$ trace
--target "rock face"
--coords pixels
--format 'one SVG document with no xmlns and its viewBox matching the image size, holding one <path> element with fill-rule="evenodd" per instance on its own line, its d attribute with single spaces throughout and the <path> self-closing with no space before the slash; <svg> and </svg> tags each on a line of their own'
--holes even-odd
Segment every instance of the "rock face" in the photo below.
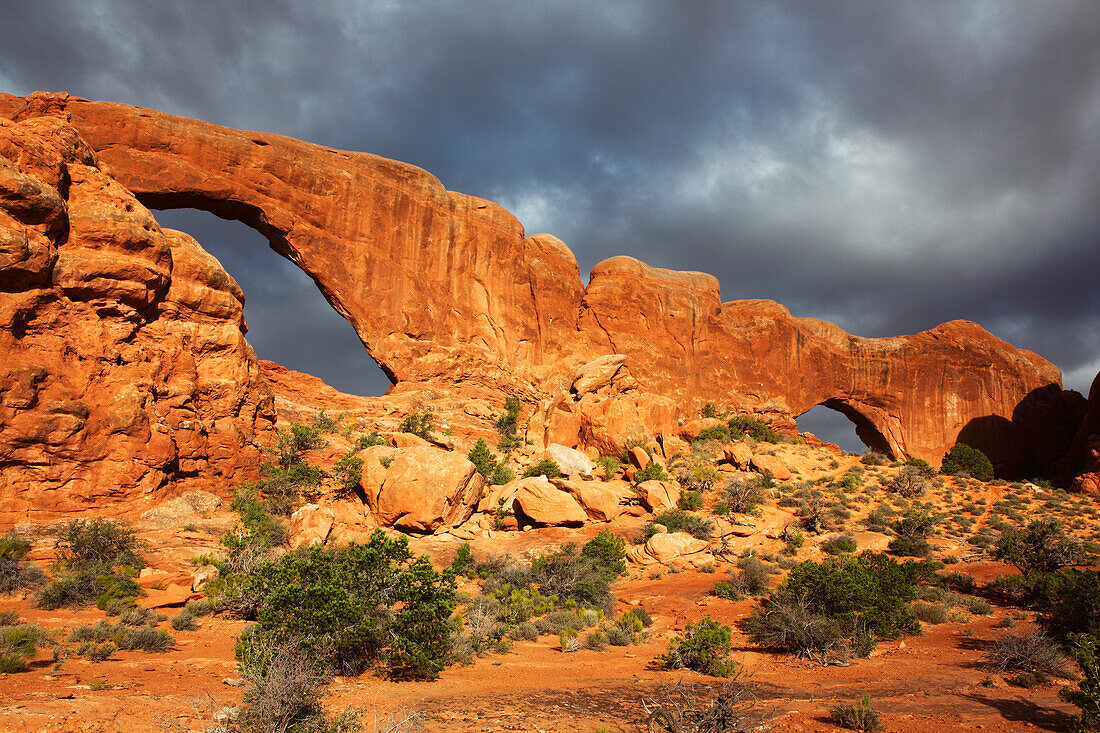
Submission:
<svg viewBox="0 0 1100 733">
<path fill-rule="evenodd" d="M 1074 439 L 1069 451 L 1058 467 L 1061 481 L 1074 490 L 1091 493 L 1100 493 L 1100 372 L 1091 385 L 1088 402 L 1087 412 Z"/>
<path fill-rule="evenodd" d="M 273 426 L 272 397 L 244 335 L 243 294 L 219 263 L 185 234 L 161 229 L 148 210 L 101 167 L 98 158 L 75 129 L 56 116 L 39 116 L 29 111 L 0 119 L 0 512 L 73 511 L 104 499 L 152 492 L 172 481 L 178 487 L 206 487 L 214 480 L 248 477 L 259 461 L 256 440 Z"/>
<path fill-rule="evenodd" d="M 50 474 L 51 485 L 68 485 L 65 472 L 87 475 L 92 463 L 127 487 L 154 488 L 170 474 L 191 475 L 208 467 L 225 472 L 241 462 L 240 448 L 264 427 L 266 396 L 241 333 L 238 289 L 186 236 L 164 234 L 139 203 L 155 208 L 195 207 L 240 220 L 266 235 L 272 248 L 308 273 L 395 383 L 393 394 L 419 391 L 499 402 L 502 392 L 521 396 L 531 417 L 524 436 L 541 449 L 551 442 L 616 454 L 629 442 L 646 445 L 677 437 L 680 419 L 695 416 L 704 402 L 764 416 L 780 427 L 793 428 L 794 418 L 822 403 L 849 416 L 866 444 L 896 457 L 917 456 L 935 462 L 963 435 L 1009 471 L 1019 461 L 1015 451 L 1044 420 L 1015 421 L 1014 410 L 1035 391 L 1060 386 L 1059 370 L 1035 354 L 1014 348 L 970 322 L 954 321 L 915 335 L 875 339 L 858 338 L 820 320 L 793 317 L 782 305 L 762 300 L 721 302 L 717 279 L 705 274 L 658 269 L 628 257 L 614 257 L 595 266 L 586 289 L 569 247 L 549 235 L 526 236 L 516 217 L 489 201 L 448 191 L 423 169 L 371 155 L 341 151 L 265 133 L 239 131 L 130 106 L 41 93 L 24 98 L 0 95 L 5 130 L 35 128 L 40 134 L 31 147 L 8 143 L 5 167 L 3 262 L 5 398 L 33 424 L 4 430 L 2 464 L 20 484 Z M 66 357 L 99 371 L 73 379 L 115 383 L 93 407 L 82 386 L 26 406 L 26 401 Z M 194 418 L 162 421 L 147 397 L 166 383 L 189 395 Z M 117 393 L 130 408 L 107 408 L 167 430 L 138 425 L 100 426 L 94 414 Z M 168 353 L 149 360 L 128 331 L 165 328 Z M 90 420 L 103 450 L 72 447 L 72 437 Z M 39 365 L 22 343 L 28 323 L 38 338 Z M 73 322 L 89 342 L 74 345 L 66 335 Z M 208 358 L 225 362 L 216 371 L 207 367 Z"/>
<path fill-rule="evenodd" d="M 485 482 L 473 464 L 460 454 L 428 446 L 415 446 L 390 450 L 393 459 L 385 469 L 385 476 L 374 499 L 368 493 L 368 501 L 380 522 L 387 526 L 416 531 L 432 531 L 442 526 L 454 527 L 468 520 L 482 497 Z M 365 467 L 379 451 L 379 447 L 363 450 Z M 369 474 L 364 469 L 364 481 Z"/>
</svg>

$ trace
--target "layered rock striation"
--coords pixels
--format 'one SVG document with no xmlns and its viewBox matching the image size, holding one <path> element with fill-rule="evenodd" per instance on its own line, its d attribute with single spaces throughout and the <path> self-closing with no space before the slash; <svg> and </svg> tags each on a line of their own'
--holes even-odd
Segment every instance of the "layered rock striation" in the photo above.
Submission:
<svg viewBox="0 0 1100 733">
<path fill-rule="evenodd" d="M 328 301 L 352 324 L 367 350 L 395 383 L 394 392 L 426 390 L 500 401 L 505 393 L 521 396 L 532 414 L 526 437 L 535 443 L 616 449 L 628 441 L 657 441 L 677 435 L 677 424 L 707 402 L 762 416 L 791 428 L 795 417 L 822 403 L 848 415 L 867 444 L 897 457 L 916 456 L 935 462 L 963 435 L 1011 470 L 1028 433 L 1064 416 L 1029 415 L 1026 425 L 1015 419 L 1017 408 L 1038 391 L 1060 391 L 1060 372 L 1032 352 L 1014 348 L 972 323 L 957 320 L 916 335 L 874 339 L 859 338 L 820 320 L 794 317 L 778 303 L 763 300 L 721 301 L 717 280 L 708 274 L 658 269 L 624 256 L 597 264 L 586 288 L 569 247 L 550 235 L 527 236 L 516 218 L 494 203 L 447 190 L 423 169 L 368 154 L 336 150 L 272 134 L 240 131 L 131 106 L 40 93 L 24 98 L 0 95 L 0 116 L 51 126 L 66 139 L 85 139 L 105 195 L 123 198 L 130 192 L 150 208 L 194 207 L 242 221 L 264 234 L 274 250 L 310 274 Z M 176 308 L 171 292 L 174 235 L 160 235 L 152 218 L 134 240 L 128 218 L 110 215 L 99 240 L 116 239 L 129 268 L 127 278 L 115 278 L 110 301 L 142 313 Z M 85 285 L 98 277 L 64 262 L 54 271 L 44 265 L 53 250 L 26 248 L 27 256 L 5 269 L 6 289 L 18 300 L 45 289 L 67 299 L 58 312 L 99 297 Z M 236 423 L 257 425 L 261 399 L 250 397 L 226 413 Z M 252 363 L 242 356 L 233 374 L 241 392 L 254 396 Z M 203 322 L 229 338 L 228 310 Z M 61 230 L 46 220 L 34 224 L 48 241 Z M 59 188 L 48 184 L 43 197 L 64 200 Z M 57 343 L 43 349 L 52 360 L 65 351 Z"/>
</svg>

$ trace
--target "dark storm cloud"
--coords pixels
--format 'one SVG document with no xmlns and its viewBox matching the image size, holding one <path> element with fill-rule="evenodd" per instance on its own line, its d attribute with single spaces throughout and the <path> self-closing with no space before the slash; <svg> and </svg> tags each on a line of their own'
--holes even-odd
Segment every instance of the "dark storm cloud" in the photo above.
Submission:
<svg viewBox="0 0 1100 733">
<path fill-rule="evenodd" d="M 148 106 L 238 127 L 268 130 L 345 148 L 365 150 L 420 164 L 453 189 L 497 200 L 517 214 L 529 231 L 551 231 L 569 243 L 585 271 L 603 257 L 627 252 L 658 266 L 709 271 L 721 278 L 724 298 L 768 297 L 786 304 L 795 314 L 825 317 L 862 336 L 911 333 L 957 317 L 975 320 L 1012 343 L 1036 350 L 1063 368 L 1069 385 L 1083 390 L 1100 367 L 1100 206 L 1100 5 L 1090 0 L 1037 2 L 807 3 L 555 2 L 117 2 L 75 1 L 4 4 L 5 43 L 0 52 L 0 85 L 18 94 L 45 88 Z M 274 266 L 250 255 L 237 261 L 231 248 L 217 251 L 253 301 Z M 295 365 L 291 351 L 299 339 L 266 338 L 261 316 L 249 312 L 259 353 Z M 316 348 L 357 363 L 362 348 L 333 329 Z M 326 378 L 345 388 L 357 381 L 334 355 Z"/>
</svg>

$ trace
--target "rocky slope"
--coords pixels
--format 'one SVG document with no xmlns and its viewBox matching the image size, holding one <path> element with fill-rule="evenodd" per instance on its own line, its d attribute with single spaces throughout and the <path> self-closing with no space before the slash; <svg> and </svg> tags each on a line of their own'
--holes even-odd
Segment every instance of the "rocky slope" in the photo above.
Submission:
<svg viewBox="0 0 1100 733">
<path fill-rule="evenodd" d="M 958 439 L 982 447 L 1009 473 L 1022 461 L 1042 465 L 1062 454 L 1066 442 L 1042 443 L 1035 435 L 1073 435 L 1074 406 L 1062 398 L 1059 370 L 1032 352 L 1016 349 L 972 323 L 955 321 L 916 335 L 864 340 L 818 319 L 794 318 L 781 304 L 758 300 L 722 302 L 715 277 L 653 268 L 626 256 L 597 264 L 585 289 L 574 255 L 549 234 L 526 237 L 517 219 L 492 202 L 448 191 L 431 175 L 412 166 L 363 153 L 339 151 L 267 133 L 243 132 L 149 110 L 40 92 L 25 98 L 0 95 L 5 130 L 37 129 L 36 146 L 55 158 L 66 145 L 82 151 L 74 183 L 13 141 L 3 152 L 14 192 L 4 197 L 6 259 L 0 272 L 7 318 L 4 332 L 6 423 L 16 414 L 35 425 L 5 431 L 0 454 L 11 482 L 65 486 L 106 469 L 107 484 L 151 490 L 167 479 L 209 470 L 231 473 L 256 453 L 240 450 L 270 424 L 270 398 L 242 335 L 239 290 L 213 260 L 182 235 L 163 233 L 145 208 L 196 207 L 242 221 L 264 233 L 274 249 L 309 273 L 331 304 L 352 323 L 369 352 L 396 383 L 390 394 L 500 404 L 505 394 L 518 394 L 528 406 L 527 440 L 538 449 L 552 442 L 612 452 L 630 441 L 663 443 L 677 437 L 679 423 L 707 402 L 762 415 L 782 428 L 819 403 L 850 416 L 866 443 L 896 457 L 917 456 L 936 462 Z M 34 385 L 67 383 L 52 401 L 33 402 Z M 93 411 L 115 412 L 120 399 L 127 417 L 92 418 Z M 62 210 L 84 213 L 65 230 Z M 50 407 L 58 400 L 82 401 L 85 407 Z"/>
</svg>

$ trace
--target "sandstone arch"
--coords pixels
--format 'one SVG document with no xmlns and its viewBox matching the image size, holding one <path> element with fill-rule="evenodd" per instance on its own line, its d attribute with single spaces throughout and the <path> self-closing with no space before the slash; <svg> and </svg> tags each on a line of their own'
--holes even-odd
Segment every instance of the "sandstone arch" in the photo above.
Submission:
<svg viewBox="0 0 1100 733">
<path fill-rule="evenodd" d="M 679 410 L 688 415 L 708 400 L 763 415 L 792 427 L 795 416 L 822 402 L 836 403 L 897 457 L 920 456 L 937 463 L 965 425 L 980 419 L 1008 415 L 1033 390 L 1061 383 L 1058 369 L 1033 353 L 1016 349 L 972 323 L 955 321 L 915 335 L 876 339 L 857 338 L 826 322 L 795 317 L 774 301 L 720 301 L 717 279 L 706 274 L 665 271 L 623 256 L 597 264 L 585 289 L 574 257 L 566 245 L 548 235 L 527 236 L 514 216 L 492 202 L 446 190 L 435 177 L 416 167 L 367 154 L 336 150 L 267 133 L 244 132 L 125 105 L 90 101 L 62 94 L 35 94 L 25 99 L 0 94 L 0 115 L 17 120 L 45 116 L 67 120 L 89 142 L 107 172 L 151 207 L 191 206 L 240 220 L 264 233 L 275 249 L 305 269 L 335 308 L 350 321 L 367 349 L 397 384 L 395 389 L 455 388 L 498 397 L 504 391 L 522 395 L 530 404 L 547 403 L 569 389 L 576 367 L 604 354 L 625 355 L 632 413 L 643 427 L 657 432 Z"/>
</svg>

